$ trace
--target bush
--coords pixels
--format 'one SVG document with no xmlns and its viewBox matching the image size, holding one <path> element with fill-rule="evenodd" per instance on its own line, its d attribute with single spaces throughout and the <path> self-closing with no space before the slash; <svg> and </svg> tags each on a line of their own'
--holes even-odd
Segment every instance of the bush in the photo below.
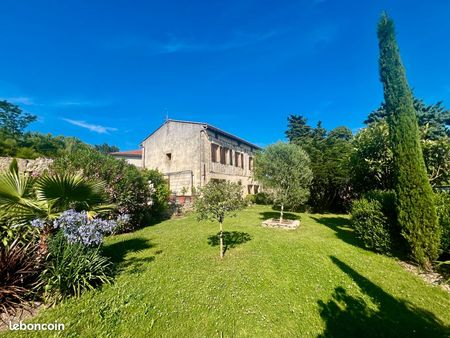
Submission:
<svg viewBox="0 0 450 338">
<path fill-rule="evenodd" d="M 364 194 L 364 198 L 370 201 L 378 201 L 381 205 L 383 214 L 387 217 L 392 224 L 395 222 L 395 191 L 391 190 L 381 190 L 375 189 L 377 190 L 372 190 Z"/>
<path fill-rule="evenodd" d="M 381 253 L 389 253 L 392 245 L 392 236 L 390 223 L 388 219 L 384 214 L 382 204 L 376 200 L 368 200 L 363 198 L 353 202 L 351 213 L 351 217 L 352 225 L 358 238 L 362 240 L 366 248 L 368 248 Z"/>
<path fill-rule="evenodd" d="M 102 256 L 99 247 L 89 247 L 77 242 L 69 243 L 61 230 L 49 239 L 48 248 L 49 253 L 45 265 L 45 267 L 40 276 L 40 286 L 44 291 L 44 297 L 47 302 L 54 304 L 71 296 L 79 297 L 84 291 L 91 290 L 102 284 L 110 284 L 112 281 L 112 264 L 107 257 Z"/>
<path fill-rule="evenodd" d="M 17 308 L 21 307 L 34 296 L 34 289 L 39 275 L 41 266 L 39 256 L 39 248 L 37 244 L 31 241 L 26 244 L 20 243 L 22 242 L 18 239 L 7 245 L 0 245 L 0 313 L 14 315 Z"/>
<path fill-rule="evenodd" d="M 150 188 L 152 204 L 151 202 L 151 214 L 154 216 L 160 216 L 166 212 L 168 208 L 169 198 L 171 193 L 169 187 L 167 180 L 164 178 L 163 174 L 156 170 L 150 170 L 146 169 L 141 172 L 143 176 L 145 181 L 149 184 Z"/>
<path fill-rule="evenodd" d="M 273 199 L 268 193 L 264 192 L 259 192 L 254 195 L 255 199 L 255 203 L 261 205 L 271 205 L 274 203 Z"/>
<path fill-rule="evenodd" d="M 445 255 L 450 255 L 450 193 L 440 192 L 435 194 L 435 201 L 438 218 L 439 224 L 441 228 L 441 246 L 440 244 L 441 253 Z"/>
<path fill-rule="evenodd" d="M 84 176 L 90 178 L 101 179 L 106 182 L 106 191 L 111 202 L 117 205 L 119 214 L 129 214 L 131 218 L 130 225 L 130 230 L 142 225 L 147 218 L 151 213 L 151 191 L 147 181 L 138 169 L 134 166 L 125 162 L 124 160 L 118 160 L 108 155 L 102 154 L 90 147 L 84 147 L 74 152 L 56 159 L 53 165 L 53 169 L 60 172 L 76 172 L 83 171 Z M 113 218 L 118 215 L 108 215 Z"/>
<path fill-rule="evenodd" d="M 246 204 L 250 205 L 255 203 L 256 199 L 254 194 L 249 194 L 244 197 L 244 202 L 245 200 Z"/>
</svg>

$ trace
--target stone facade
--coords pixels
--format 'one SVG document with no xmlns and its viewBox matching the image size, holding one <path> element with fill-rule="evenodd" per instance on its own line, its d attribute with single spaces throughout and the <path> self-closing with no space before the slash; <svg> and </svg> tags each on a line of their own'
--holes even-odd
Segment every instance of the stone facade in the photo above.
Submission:
<svg viewBox="0 0 450 338">
<path fill-rule="evenodd" d="M 51 159 L 46 158 L 28 159 L 20 159 L 16 159 L 18 163 L 19 171 L 22 172 L 29 173 L 33 175 L 39 175 L 49 168 L 50 164 L 54 161 Z M 8 169 L 10 164 L 14 158 L 10 157 L 0 157 L 0 171 Z"/>
<path fill-rule="evenodd" d="M 211 180 L 226 180 L 242 184 L 244 194 L 259 192 L 259 184 L 253 179 L 252 174 L 253 157 L 254 153 L 259 147 L 205 123 L 169 120 L 144 140 L 142 144 L 143 150 L 143 168 L 159 169 L 168 179 L 171 191 L 176 195 L 192 195 L 193 190 L 203 186 Z"/>
</svg>

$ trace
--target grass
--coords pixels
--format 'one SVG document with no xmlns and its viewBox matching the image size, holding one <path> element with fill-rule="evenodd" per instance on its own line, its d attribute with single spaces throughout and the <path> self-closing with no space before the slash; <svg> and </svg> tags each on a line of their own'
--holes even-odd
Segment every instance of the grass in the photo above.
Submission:
<svg viewBox="0 0 450 338">
<path fill-rule="evenodd" d="M 394 259 L 373 253 L 360 247 L 351 230 L 347 216 L 326 215 L 288 214 L 290 218 L 301 217 L 301 225 L 296 231 L 260 227 L 261 220 L 275 216 L 269 207 L 255 206 L 242 211 L 236 218 L 228 219 L 225 223 L 227 251 L 224 259 L 220 261 L 217 240 L 218 225 L 205 222 L 198 223 L 193 215 L 184 218 L 169 220 L 133 233 L 111 237 L 107 241 L 105 250 L 119 266 L 114 284 L 69 301 L 54 308 L 41 311 L 33 322 L 65 322 L 66 330 L 60 335 L 78 337 L 138 337 L 149 336 L 182 337 L 246 336 L 250 337 L 297 336 L 356 337 L 407 336 L 428 337 L 449 335 L 450 315 L 450 295 L 440 288 L 427 285 L 420 279 L 404 270 Z M 50 332 L 34 333 L 34 336 L 48 336 Z"/>
</svg>

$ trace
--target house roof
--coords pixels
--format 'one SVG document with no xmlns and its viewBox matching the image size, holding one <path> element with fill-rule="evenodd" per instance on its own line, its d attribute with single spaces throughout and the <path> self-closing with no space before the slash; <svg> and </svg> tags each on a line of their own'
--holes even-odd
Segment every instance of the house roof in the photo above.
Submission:
<svg viewBox="0 0 450 338">
<path fill-rule="evenodd" d="M 139 150 L 133 150 L 118 152 L 111 152 L 110 155 L 117 156 L 121 156 L 138 157 L 142 157 L 142 149 L 137 149 Z"/>
<path fill-rule="evenodd" d="M 229 138 L 230 138 L 247 145 L 258 150 L 262 148 L 245 140 L 232 134 L 222 130 L 218 128 L 207 123 L 201 122 L 189 121 L 181 120 L 167 119 L 162 125 L 149 135 L 142 141 L 142 143 L 150 137 L 158 130 L 163 126 L 168 123 L 171 122 L 182 123 L 191 124 L 202 125 L 204 128 L 223 135 Z"/>
</svg>

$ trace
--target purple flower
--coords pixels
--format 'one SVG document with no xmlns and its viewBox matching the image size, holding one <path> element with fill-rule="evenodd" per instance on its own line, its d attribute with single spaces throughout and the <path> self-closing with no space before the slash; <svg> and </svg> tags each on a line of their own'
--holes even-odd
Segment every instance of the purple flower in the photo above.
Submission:
<svg viewBox="0 0 450 338">
<path fill-rule="evenodd" d="M 67 210 L 61 214 L 59 218 L 54 221 L 53 225 L 55 229 L 62 229 L 65 237 L 71 243 L 81 243 L 87 246 L 97 246 L 101 244 L 105 234 L 110 234 L 117 225 L 116 221 L 110 220 L 105 220 L 98 218 L 90 219 L 85 211 L 79 212 L 72 210 Z"/>
<path fill-rule="evenodd" d="M 45 225 L 45 222 L 43 220 L 39 219 L 35 219 L 31 221 L 31 226 L 38 228 L 43 229 Z"/>
</svg>

